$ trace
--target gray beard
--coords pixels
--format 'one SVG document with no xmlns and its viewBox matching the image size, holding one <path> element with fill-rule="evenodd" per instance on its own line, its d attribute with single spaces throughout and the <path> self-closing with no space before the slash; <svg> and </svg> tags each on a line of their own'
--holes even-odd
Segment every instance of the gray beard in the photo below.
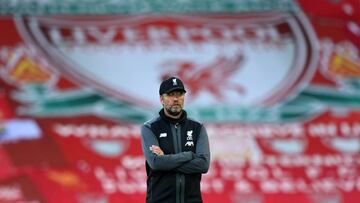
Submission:
<svg viewBox="0 0 360 203">
<path fill-rule="evenodd" d="M 179 111 L 174 111 L 170 108 L 172 107 L 168 108 L 166 108 L 167 113 L 171 115 L 172 116 L 177 116 L 181 114 L 182 113 L 182 109 Z"/>
<path fill-rule="evenodd" d="M 169 114 L 173 116 L 177 116 L 181 114 L 182 111 L 177 112 L 169 111 L 168 112 Z"/>
</svg>

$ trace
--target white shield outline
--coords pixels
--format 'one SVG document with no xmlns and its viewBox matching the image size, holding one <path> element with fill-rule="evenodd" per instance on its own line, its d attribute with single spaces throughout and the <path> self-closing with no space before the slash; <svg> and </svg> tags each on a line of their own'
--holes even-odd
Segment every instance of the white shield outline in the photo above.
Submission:
<svg viewBox="0 0 360 203">
<path fill-rule="evenodd" d="M 298 94 L 308 83 L 315 72 L 318 55 L 316 51 L 318 46 L 315 34 L 310 24 L 307 19 L 301 11 L 297 11 L 293 13 L 270 13 L 252 14 L 251 20 L 247 17 L 241 20 L 242 23 L 254 24 L 254 22 L 261 23 L 271 23 L 285 20 L 289 25 L 293 32 L 296 45 L 296 58 L 292 63 L 294 68 L 295 72 L 289 73 L 273 92 L 268 93 L 270 96 L 257 103 L 256 105 L 265 106 L 273 106 L 290 99 Z M 118 99 L 129 102 L 136 105 L 144 107 L 151 107 L 155 105 L 149 102 L 127 94 L 124 92 L 103 85 L 91 77 L 85 76 L 76 70 L 76 64 L 60 54 L 57 50 L 52 48 L 49 42 L 45 40 L 38 26 L 38 22 L 45 23 L 49 23 L 70 26 L 73 20 L 63 19 L 56 17 L 15 17 L 16 24 L 24 40 L 28 43 L 35 45 L 45 57 L 49 59 L 55 66 L 59 68 L 71 78 L 80 84 L 84 85 L 91 84 L 96 89 L 113 96 Z M 89 23 L 105 25 L 122 25 L 136 23 L 159 18 L 163 19 L 165 15 L 151 15 L 151 18 L 144 16 L 132 16 L 114 20 L 114 17 L 110 20 L 105 16 L 105 22 L 102 18 L 100 22 L 92 21 L 79 21 L 80 24 L 85 25 Z M 208 24 L 208 18 L 204 18 L 198 15 L 194 17 L 177 15 L 167 15 L 168 18 L 173 18 L 178 20 L 191 21 L 198 20 Z M 236 18 L 239 14 L 233 15 L 224 15 L 229 17 L 229 20 L 233 20 L 240 21 Z"/>
</svg>

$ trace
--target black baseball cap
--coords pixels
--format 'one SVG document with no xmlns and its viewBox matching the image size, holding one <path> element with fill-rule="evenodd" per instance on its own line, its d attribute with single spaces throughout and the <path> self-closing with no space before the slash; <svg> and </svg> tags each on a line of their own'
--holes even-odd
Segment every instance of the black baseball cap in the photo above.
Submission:
<svg viewBox="0 0 360 203">
<path fill-rule="evenodd" d="M 186 92 L 185 88 L 182 81 L 179 78 L 175 77 L 171 77 L 163 81 L 162 82 L 159 89 L 159 94 L 161 95 L 166 93 L 167 94 L 176 90 L 184 92 Z"/>
</svg>

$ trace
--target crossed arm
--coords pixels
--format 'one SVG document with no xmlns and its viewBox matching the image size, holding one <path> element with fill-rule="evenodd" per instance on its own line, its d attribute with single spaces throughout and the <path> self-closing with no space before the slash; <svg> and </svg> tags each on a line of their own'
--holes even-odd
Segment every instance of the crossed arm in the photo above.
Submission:
<svg viewBox="0 0 360 203">
<path fill-rule="evenodd" d="M 147 126 L 142 126 L 141 130 L 142 148 L 145 157 L 150 167 L 156 170 L 175 170 L 187 174 L 201 173 L 205 173 L 208 171 L 210 162 L 210 154 L 208 138 L 207 133 L 203 126 L 198 138 L 196 148 L 196 152 L 194 153 L 190 151 L 182 152 L 175 154 L 165 154 L 161 149 L 155 136 L 151 130 Z"/>
</svg>

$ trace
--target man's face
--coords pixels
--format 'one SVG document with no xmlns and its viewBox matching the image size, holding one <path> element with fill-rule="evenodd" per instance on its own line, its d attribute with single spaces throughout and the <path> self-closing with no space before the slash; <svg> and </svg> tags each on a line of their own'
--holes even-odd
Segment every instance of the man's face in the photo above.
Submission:
<svg viewBox="0 0 360 203">
<path fill-rule="evenodd" d="M 185 93 L 181 91 L 172 91 L 174 92 L 169 92 L 171 93 L 161 95 L 160 98 L 162 104 L 165 110 L 168 113 L 173 116 L 176 116 L 180 114 L 183 108 L 184 104 Z"/>
</svg>

